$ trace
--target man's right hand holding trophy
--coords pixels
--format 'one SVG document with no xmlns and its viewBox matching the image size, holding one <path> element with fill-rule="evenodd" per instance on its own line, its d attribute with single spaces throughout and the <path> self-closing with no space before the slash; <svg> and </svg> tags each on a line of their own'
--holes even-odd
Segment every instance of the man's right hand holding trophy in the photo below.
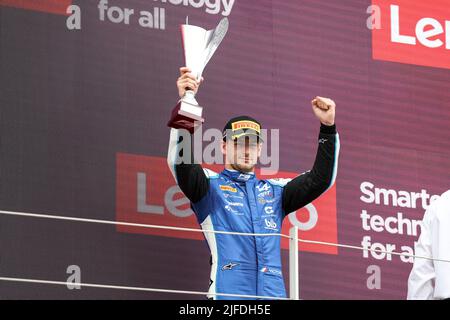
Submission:
<svg viewBox="0 0 450 320">
<path fill-rule="evenodd" d="M 188 90 L 192 90 L 194 92 L 194 96 L 196 94 L 198 90 L 200 85 L 204 80 L 202 76 L 199 81 L 194 74 L 193 75 L 192 70 L 187 67 L 181 67 L 180 70 L 180 76 L 177 80 L 177 85 L 178 91 L 180 98 L 183 98 Z"/>
</svg>

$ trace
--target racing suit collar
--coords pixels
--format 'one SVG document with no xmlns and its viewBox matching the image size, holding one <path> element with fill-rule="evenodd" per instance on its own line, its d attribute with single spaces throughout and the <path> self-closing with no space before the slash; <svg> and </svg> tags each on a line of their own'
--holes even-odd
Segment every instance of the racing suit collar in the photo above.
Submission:
<svg viewBox="0 0 450 320">
<path fill-rule="evenodd" d="M 222 174 L 226 176 L 232 180 L 240 182 L 246 182 L 252 180 L 256 178 L 254 172 L 246 173 L 241 172 L 236 170 L 226 169 L 225 168 L 222 172 Z"/>
</svg>

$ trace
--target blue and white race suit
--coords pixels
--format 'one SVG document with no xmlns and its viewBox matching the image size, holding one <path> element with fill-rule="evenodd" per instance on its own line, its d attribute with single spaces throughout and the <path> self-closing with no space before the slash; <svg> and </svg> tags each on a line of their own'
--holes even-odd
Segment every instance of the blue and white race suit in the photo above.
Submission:
<svg viewBox="0 0 450 320">
<path fill-rule="evenodd" d="M 322 125 L 320 130 L 317 155 L 312 169 L 292 179 L 280 179 L 260 180 L 252 173 L 244 173 L 226 169 L 219 173 L 203 168 L 198 164 L 188 163 L 177 163 L 177 145 L 180 141 L 178 129 L 172 129 L 169 150 L 168 162 L 178 184 L 183 192 L 191 202 L 191 206 L 203 231 L 221 231 L 264 234 L 280 233 L 283 220 L 286 215 L 299 209 L 313 201 L 333 185 L 336 178 L 339 149 L 339 137 L 334 126 Z M 279 236 L 244 236 L 204 232 L 211 254 L 211 271 L 209 293 L 208 297 L 218 299 L 231 299 L 226 296 L 214 295 L 220 293 L 280 297 L 286 297 L 282 272 Z"/>
</svg>

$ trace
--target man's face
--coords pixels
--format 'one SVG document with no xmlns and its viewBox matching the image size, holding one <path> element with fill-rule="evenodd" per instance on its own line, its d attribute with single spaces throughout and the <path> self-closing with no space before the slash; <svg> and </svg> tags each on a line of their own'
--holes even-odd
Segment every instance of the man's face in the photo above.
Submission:
<svg viewBox="0 0 450 320">
<path fill-rule="evenodd" d="M 222 151 L 225 156 L 226 164 L 228 164 L 235 170 L 243 172 L 252 172 L 257 163 L 258 159 L 261 154 L 262 144 L 258 141 L 257 137 L 253 135 L 244 136 L 234 140 L 230 139 L 223 143 L 222 147 Z"/>
</svg>

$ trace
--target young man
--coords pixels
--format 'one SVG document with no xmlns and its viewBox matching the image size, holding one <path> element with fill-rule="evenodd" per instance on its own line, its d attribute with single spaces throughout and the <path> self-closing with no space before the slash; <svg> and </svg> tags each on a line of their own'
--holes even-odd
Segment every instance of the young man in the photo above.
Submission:
<svg viewBox="0 0 450 320">
<path fill-rule="evenodd" d="M 335 118 L 335 103 L 330 99 L 318 97 L 312 101 L 313 112 L 321 123 L 316 159 L 312 169 L 292 179 L 257 180 L 254 172 L 263 142 L 261 138 L 261 123 L 248 116 L 241 116 L 229 120 L 223 130 L 222 151 L 225 157 L 225 169 L 219 173 L 203 168 L 198 164 L 194 164 L 192 157 L 190 163 L 177 163 L 179 143 L 182 143 L 179 130 L 171 129 L 168 163 L 180 188 L 191 202 L 191 206 L 203 230 L 228 231 L 243 233 L 280 233 L 282 222 L 286 215 L 299 209 L 311 202 L 333 185 L 336 176 L 339 148 L 339 139 L 334 122 Z M 211 250 L 211 272 L 209 298 L 224 299 L 229 298 L 214 294 L 219 293 L 281 297 L 286 297 L 281 265 L 279 236 L 249 236 L 222 234 L 207 232 L 203 233 Z M 184 95 L 186 88 L 197 91 L 200 84 L 187 68 L 181 68 L 177 84 L 180 97 Z"/>
<path fill-rule="evenodd" d="M 447 260 L 450 260 L 450 190 L 442 194 L 440 198 L 432 203 L 425 212 L 422 222 L 421 234 L 415 248 L 415 255 Z M 408 292 L 407 296 L 408 300 L 450 299 L 450 262 L 432 260 L 420 258 L 415 258 L 413 266 L 408 279 Z"/>
</svg>

